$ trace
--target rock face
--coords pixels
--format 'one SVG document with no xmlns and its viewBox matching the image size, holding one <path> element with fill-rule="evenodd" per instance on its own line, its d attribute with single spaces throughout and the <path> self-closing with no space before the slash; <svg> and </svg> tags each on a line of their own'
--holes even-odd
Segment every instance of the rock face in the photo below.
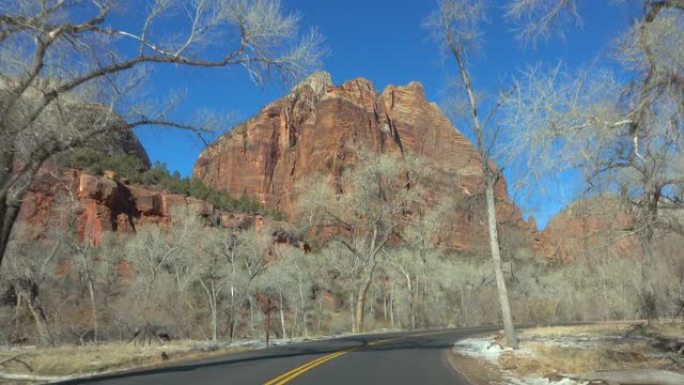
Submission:
<svg viewBox="0 0 684 385">
<path fill-rule="evenodd" d="M 464 197 L 472 196 L 482 191 L 482 171 L 480 159 L 469 140 L 453 127 L 436 105 L 427 101 L 421 84 L 413 82 L 405 86 L 389 86 L 380 94 L 369 80 L 360 78 L 349 81 L 339 86 L 333 86 L 328 73 L 317 73 L 296 86 L 288 95 L 264 107 L 256 116 L 236 127 L 202 152 L 194 167 L 194 176 L 213 188 L 225 191 L 237 197 L 246 194 L 255 197 L 267 206 L 279 209 L 290 216 L 295 215 L 296 185 L 305 178 L 317 173 L 339 177 L 352 163 L 354 150 L 360 148 L 380 153 L 411 154 L 419 157 L 439 171 L 443 184 L 455 189 L 454 194 Z M 465 211 L 455 214 L 453 225 L 448 236 L 450 245 L 459 248 L 469 248 L 475 237 L 481 238 L 484 219 Z M 527 228 L 517 208 L 509 202 L 503 177 L 495 190 L 500 203 L 501 220 Z"/>
<path fill-rule="evenodd" d="M 539 252 L 553 263 L 569 263 L 586 260 L 600 256 L 638 256 L 643 254 L 638 237 L 634 234 L 635 226 L 635 219 L 620 203 L 619 198 L 603 196 L 578 201 L 573 203 L 554 217 L 536 239 L 536 245 Z"/>
<path fill-rule="evenodd" d="M 264 229 L 275 222 L 258 215 L 224 211 L 217 209 L 209 203 L 198 199 L 155 191 L 138 185 L 126 185 L 108 177 L 89 174 L 78 170 L 63 170 L 45 167 L 40 171 L 23 202 L 18 221 L 35 237 L 40 237 L 46 233 L 48 229 L 69 226 L 74 228 L 81 241 L 99 243 L 104 233 L 111 231 L 127 233 L 133 233 L 141 226 L 152 224 L 162 226 L 170 224 L 173 220 L 174 216 L 188 212 L 204 217 L 211 223 L 228 228 L 245 229 L 249 228 Z"/>
<path fill-rule="evenodd" d="M 647 254 L 639 234 L 641 225 L 637 221 L 638 215 L 618 197 L 605 195 L 579 200 L 572 203 L 552 219 L 544 230 L 535 234 L 533 243 L 538 254 L 545 257 L 552 263 L 558 264 L 569 263 L 590 263 L 606 257 L 631 258 L 638 260 L 644 258 Z M 684 258 L 684 237 L 676 231 L 658 231 L 656 244 L 652 246 L 658 255 L 675 260 Z M 662 207 L 659 211 L 659 216 L 668 223 L 675 215 L 682 215 Z"/>
</svg>

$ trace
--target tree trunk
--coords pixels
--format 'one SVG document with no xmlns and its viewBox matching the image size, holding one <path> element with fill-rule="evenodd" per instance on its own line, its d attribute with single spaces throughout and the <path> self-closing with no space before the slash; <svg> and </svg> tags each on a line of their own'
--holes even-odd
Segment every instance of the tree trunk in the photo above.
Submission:
<svg viewBox="0 0 684 385">
<path fill-rule="evenodd" d="M 647 318 L 649 325 L 658 319 L 658 310 L 655 286 L 655 268 L 656 262 L 655 245 L 655 226 L 658 214 L 658 208 L 659 194 L 652 192 L 649 196 L 649 203 L 647 209 L 646 222 L 643 237 L 647 260 L 641 264 L 642 285 L 641 298 L 642 311 Z"/>
<path fill-rule="evenodd" d="M 23 296 L 32 315 L 33 316 L 37 332 L 39 337 L 40 343 L 45 345 L 49 345 L 53 343 L 52 336 L 50 332 L 48 324 L 47 319 L 43 310 L 39 303 L 35 302 L 31 297 L 31 293 L 24 292 Z"/>
<path fill-rule="evenodd" d="M 349 301 L 350 309 L 351 325 L 352 333 L 356 333 L 357 331 L 356 327 L 356 323 L 354 307 L 355 303 L 354 298 L 354 294 L 352 290 L 350 293 L 350 297 Z"/>
<path fill-rule="evenodd" d="M 323 290 L 320 295 L 320 300 L 318 316 L 316 328 L 317 332 L 319 332 L 320 334 L 321 328 L 323 315 L 324 307 L 325 293 Z"/>
<path fill-rule="evenodd" d="M 364 325 L 365 307 L 366 299 L 368 291 L 372 283 L 372 275 L 369 275 L 360 288 L 357 295 L 355 307 L 355 332 L 359 333 L 363 332 Z"/>
<path fill-rule="evenodd" d="M 234 286 L 232 283 L 231 286 L 230 290 L 231 294 L 230 317 L 230 327 L 229 336 L 231 343 L 233 339 L 234 338 L 235 326 L 235 318 L 236 314 L 235 307 L 235 293 Z"/>
<path fill-rule="evenodd" d="M 214 299 L 212 306 L 211 306 L 212 328 L 212 340 L 217 342 L 218 338 L 218 313 L 215 300 Z"/>
<path fill-rule="evenodd" d="M 383 318 L 385 322 L 388 320 L 388 296 L 386 292 L 384 293 L 383 304 Z"/>
<path fill-rule="evenodd" d="M 282 293 L 279 293 L 279 312 L 281 327 L 282 333 L 282 337 L 285 341 L 287 339 L 287 335 L 286 328 L 284 312 L 283 299 Z"/>
<path fill-rule="evenodd" d="M 94 283 L 91 277 L 89 275 L 88 280 L 88 286 L 89 294 L 91 305 L 91 312 L 93 332 L 93 342 L 97 342 L 98 338 L 98 328 L 97 311 L 95 293 Z"/>
<path fill-rule="evenodd" d="M 496 278 L 498 295 L 503 321 L 505 337 L 507 346 L 513 348 L 517 348 L 517 341 L 513 325 L 507 289 L 502 269 L 496 218 L 496 210 L 494 192 L 495 177 L 489 176 L 486 182 L 486 189 L 487 215 L 491 253 L 493 259 Z"/>
<path fill-rule="evenodd" d="M 0 267 L 2 263 L 12 231 L 15 222 L 20 210 L 20 204 L 16 203 L 8 204 L 5 197 L 1 197 L 0 200 Z"/>
<path fill-rule="evenodd" d="M 394 301 L 393 284 L 391 284 L 390 287 L 389 309 L 390 317 L 390 325 L 393 330 L 395 325 L 394 312 Z"/>
<path fill-rule="evenodd" d="M 412 282 L 410 276 L 410 274 L 406 274 L 407 282 L 407 286 L 409 293 L 409 302 L 410 322 L 411 328 L 413 331 L 416 327 L 415 308 L 415 297 L 413 289 Z"/>
<path fill-rule="evenodd" d="M 308 331 L 308 315 L 307 315 L 305 299 L 303 290 L 302 285 L 302 279 L 301 274 L 298 269 L 298 284 L 299 298 L 301 306 L 300 306 L 302 314 L 303 333 L 305 337 L 308 337 L 309 332 Z"/>
<path fill-rule="evenodd" d="M 496 209 L 494 191 L 497 176 L 491 168 L 489 154 L 485 140 L 484 131 L 486 127 L 482 126 L 479 119 L 478 104 L 470 77 L 463 55 L 463 47 L 455 40 L 453 35 L 449 32 L 447 38 L 450 48 L 459 67 L 459 71 L 469 103 L 478 152 L 482 161 L 483 180 L 485 188 L 490 247 L 494 264 L 498 294 L 502 315 L 507 346 L 513 348 L 518 347 L 513 326 L 508 295 L 502 270 L 496 219 Z"/>
</svg>

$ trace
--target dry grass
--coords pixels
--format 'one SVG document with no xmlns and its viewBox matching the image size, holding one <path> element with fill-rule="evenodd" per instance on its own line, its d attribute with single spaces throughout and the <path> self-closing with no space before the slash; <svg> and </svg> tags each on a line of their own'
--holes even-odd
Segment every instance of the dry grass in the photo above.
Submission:
<svg viewBox="0 0 684 385">
<path fill-rule="evenodd" d="M 662 323 L 656 324 L 650 327 L 650 330 L 656 335 L 665 338 L 684 338 L 684 322 L 673 322 L 671 323 Z"/>
<path fill-rule="evenodd" d="M 499 360 L 504 368 L 511 370 L 522 376 L 544 376 L 554 373 L 578 374 L 601 370 L 614 370 L 648 368 L 669 368 L 672 363 L 668 358 L 652 356 L 649 347 L 641 344 L 637 346 L 633 345 L 628 349 L 620 349 L 607 344 L 599 345 L 594 348 L 575 348 L 539 343 L 531 343 L 524 346 L 526 350 L 533 352 L 533 355 L 517 353 L 513 354 L 503 354 Z"/>
<path fill-rule="evenodd" d="M 502 378 L 501 374 L 495 366 L 487 361 L 466 356 L 454 353 L 448 355 L 448 360 L 454 369 L 471 384 L 475 385 L 494 384 L 498 384 L 502 383 Z"/>
<path fill-rule="evenodd" d="M 633 324 L 623 323 L 607 323 L 605 324 L 577 325 L 567 326 L 559 326 L 541 327 L 530 329 L 523 329 L 518 333 L 522 336 L 550 337 L 563 336 L 596 336 L 617 335 L 621 335 L 635 326 Z"/>
<path fill-rule="evenodd" d="M 212 357 L 245 350 L 239 347 L 225 347 L 210 351 L 204 351 L 198 348 L 204 346 L 195 341 L 176 341 L 163 345 L 142 346 L 122 343 L 106 343 L 94 345 L 70 345 L 40 348 L 22 347 L 9 350 L 0 350 L 0 361 L 17 355 L 31 367 L 31 371 L 19 362 L 14 361 L 6 363 L 0 370 L 7 373 L 17 373 L 50 376 L 65 376 L 83 373 L 90 373 L 103 372 L 121 369 L 144 367 L 163 363 L 168 363 Z M 168 356 L 167 360 L 162 360 L 162 352 Z"/>
<path fill-rule="evenodd" d="M 683 370 L 683 360 L 670 357 L 652 346 L 652 340 L 643 336 L 672 338 L 684 336 L 684 325 L 680 323 L 668 323 L 643 328 L 628 324 L 606 324 L 528 329 L 520 333 L 521 339 L 520 351 L 503 354 L 499 359 L 501 366 L 521 376 L 544 376 L 554 373 L 570 373 L 575 374 L 601 370 L 614 370 L 650 368 Z M 592 343 L 575 346 L 566 343 L 568 339 L 586 337 L 591 339 Z M 599 337 L 624 336 L 629 334 L 633 339 L 628 340 L 612 339 L 602 339 Z"/>
</svg>

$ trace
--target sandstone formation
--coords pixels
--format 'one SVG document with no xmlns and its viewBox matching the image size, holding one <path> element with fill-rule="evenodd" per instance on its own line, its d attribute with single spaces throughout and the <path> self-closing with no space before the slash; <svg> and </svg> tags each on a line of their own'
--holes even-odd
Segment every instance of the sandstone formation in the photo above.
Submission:
<svg viewBox="0 0 684 385">
<path fill-rule="evenodd" d="M 572 203 L 551 220 L 543 231 L 534 234 L 533 247 L 539 255 L 544 256 L 549 261 L 556 264 L 569 263 L 592 263 L 604 258 L 612 257 L 642 259 L 646 254 L 638 233 L 643 230 L 637 220 L 637 213 L 631 209 L 629 205 L 616 196 L 603 195 L 579 200 Z M 671 223 L 668 217 L 672 215 L 682 215 L 662 207 L 658 214 L 662 221 L 657 227 L 655 245 L 652 246 L 660 256 L 674 258 L 684 258 L 684 237 L 676 231 L 670 231 L 665 224 Z"/>
<path fill-rule="evenodd" d="M 291 217 L 296 215 L 297 183 L 314 174 L 332 175 L 337 181 L 344 170 L 354 164 L 354 150 L 361 148 L 379 153 L 412 154 L 421 158 L 439 172 L 441 184 L 456 196 L 465 199 L 482 192 L 482 172 L 480 159 L 469 140 L 455 128 L 437 106 L 426 99 L 422 85 L 416 82 L 403 86 L 389 86 L 380 94 L 369 80 L 358 78 L 335 87 L 327 73 L 316 73 L 298 85 L 286 96 L 267 105 L 256 116 L 236 127 L 202 152 L 194 167 L 194 176 L 215 189 L 226 191 L 236 197 L 246 194 L 255 197 L 266 206 L 280 209 Z M 454 214 L 453 224 L 447 236 L 447 246 L 466 249 L 487 235 L 483 230 L 484 217 L 465 209 Z M 528 228 L 516 207 L 510 203 L 506 190 L 505 182 L 502 178 L 496 189 L 501 221 Z"/>
<path fill-rule="evenodd" d="M 635 230 L 635 220 L 627 208 L 623 207 L 617 197 L 601 196 L 577 201 L 571 204 L 552 219 L 544 230 L 536 235 L 536 244 L 538 251 L 553 263 L 570 263 L 605 256 L 620 256 L 625 257 L 643 255 Z"/>
<path fill-rule="evenodd" d="M 41 169 L 24 200 L 17 223 L 24 226 L 34 237 L 42 237 L 50 228 L 69 227 L 74 230 L 82 241 L 98 243 L 106 232 L 110 231 L 126 233 L 134 233 L 140 226 L 151 225 L 166 226 L 173 221 L 174 216 L 186 213 L 193 213 L 206 219 L 207 223 L 233 229 L 255 228 L 260 231 L 270 226 L 281 228 L 287 225 L 273 221 L 260 215 L 223 211 L 204 201 L 190 197 L 156 191 L 142 186 L 124 184 L 107 176 L 92 175 L 78 170 L 63 170 L 46 167 Z M 285 243 L 291 240 L 281 235 L 279 242 Z"/>
</svg>

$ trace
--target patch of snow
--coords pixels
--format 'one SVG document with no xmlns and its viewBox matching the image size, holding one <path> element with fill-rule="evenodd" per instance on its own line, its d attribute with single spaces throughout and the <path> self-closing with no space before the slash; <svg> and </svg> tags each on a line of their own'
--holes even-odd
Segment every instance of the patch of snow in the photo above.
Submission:
<svg viewBox="0 0 684 385">
<path fill-rule="evenodd" d="M 460 354 L 474 358 L 483 359 L 500 368 L 498 358 L 505 352 L 510 351 L 510 348 L 503 349 L 495 341 L 493 337 L 487 338 L 470 338 L 457 341 L 454 346 L 453 351 Z M 563 378 L 557 381 L 553 381 L 543 377 L 527 377 L 519 378 L 515 377 L 511 371 L 501 369 L 503 385 L 586 385 L 587 382 L 578 381 L 568 378 Z M 515 351 L 515 354 L 534 354 L 530 351 L 523 349 Z"/>
<path fill-rule="evenodd" d="M 498 366 L 498 357 L 505 351 L 491 338 L 470 338 L 468 339 L 464 339 L 456 342 L 453 350 L 457 353 L 471 357 L 484 359 Z"/>
<path fill-rule="evenodd" d="M 583 385 L 588 383 L 586 382 L 582 382 L 567 378 L 563 378 L 557 381 L 553 381 L 543 377 L 533 377 L 515 378 L 511 376 L 505 376 L 504 379 L 505 383 L 509 385 Z"/>
</svg>

